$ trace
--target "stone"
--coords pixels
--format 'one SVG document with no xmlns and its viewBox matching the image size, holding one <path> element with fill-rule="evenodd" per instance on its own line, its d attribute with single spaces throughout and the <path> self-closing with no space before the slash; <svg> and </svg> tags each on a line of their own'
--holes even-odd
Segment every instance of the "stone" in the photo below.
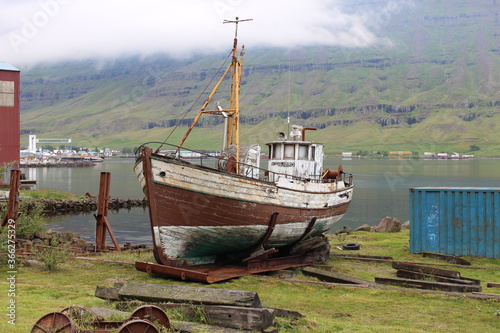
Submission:
<svg viewBox="0 0 500 333">
<path fill-rule="evenodd" d="M 26 267 L 41 268 L 45 267 L 43 266 L 45 265 L 41 262 L 37 260 L 34 260 L 30 259 L 25 261 L 24 261 L 23 265 Z"/>
<path fill-rule="evenodd" d="M 401 222 L 396 218 L 389 217 L 385 217 L 385 218 L 381 220 L 379 224 L 375 229 L 376 232 L 400 232 L 401 230 Z"/>
<path fill-rule="evenodd" d="M 39 232 L 35 233 L 34 237 L 39 239 L 46 240 L 44 239 L 49 239 L 50 237 L 48 233 L 46 232 Z"/>
<path fill-rule="evenodd" d="M 353 230 L 344 226 L 343 228 L 335 233 L 336 235 L 345 234 L 350 234 L 352 231 Z"/>
<path fill-rule="evenodd" d="M 58 232 L 52 229 L 46 229 L 46 230 L 45 232 L 50 235 L 53 235 L 58 233 Z"/>
<path fill-rule="evenodd" d="M 70 243 L 74 241 L 75 239 L 79 239 L 80 237 L 81 236 L 77 233 L 73 232 L 61 232 L 59 236 L 61 241 L 65 243 Z"/>
<path fill-rule="evenodd" d="M 410 229 L 410 221 L 408 221 L 404 222 L 401 226 L 401 229 L 404 230 Z"/>
<path fill-rule="evenodd" d="M 353 231 L 369 231 L 367 232 L 371 231 L 371 227 L 367 224 L 363 224 L 365 225 L 360 226 Z"/>
</svg>

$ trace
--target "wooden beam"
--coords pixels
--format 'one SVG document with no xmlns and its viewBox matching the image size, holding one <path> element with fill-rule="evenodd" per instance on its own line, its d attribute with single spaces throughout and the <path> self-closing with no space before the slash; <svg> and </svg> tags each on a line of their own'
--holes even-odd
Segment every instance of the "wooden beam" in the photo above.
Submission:
<svg viewBox="0 0 500 333">
<path fill-rule="evenodd" d="M 425 265 L 440 266 L 455 267 L 459 267 L 463 269 L 490 269 L 489 267 L 469 266 L 458 265 L 448 264 L 439 264 L 427 262 L 415 262 L 403 261 L 387 259 L 383 259 L 364 257 L 357 257 L 350 255 L 348 256 L 336 256 L 340 258 L 338 259 L 355 260 L 372 262 L 391 263 L 403 263 L 414 264 Z"/>
<path fill-rule="evenodd" d="M 494 294 L 478 292 L 473 292 L 473 294 L 477 296 L 482 297 L 485 299 L 495 299 L 500 300 L 500 295 L 498 294 Z"/>
<path fill-rule="evenodd" d="M 371 259 L 378 259 L 389 260 L 393 260 L 393 257 L 387 256 L 376 256 L 370 255 L 354 254 L 348 253 L 350 254 L 338 253 L 330 253 L 330 256 L 334 257 L 347 258 L 351 259 L 354 258 L 358 258 L 359 260 L 366 259 L 367 259 L 368 262 Z"/>
<path fill-rule="evenodd" d="M 188 318 L 199 319 L 201 313 L 204 316 L 207 323 L 224 327 L 246 330 L 256 330 L 261 331 L 271 326 L 274 321 L 274 310 L 267 308 L 254 308 L 242 307 L 197 305 L 185 304 L 157 303 L 155 305 L 165 310 L 175 310 Z"/>
<path fill-rule="evenodd" d="M 401 278 L 421 280 L 425 280 L 432 279 L 438 282 L 454 283 L 458 284 L 471 285 L 480 285 L 480 280 L 466 278 L 462 277 L 459 279 L 435 275 L 412 271 L 402 270 L 398 270 L 396 275 Z"/>
<path fill-rule="evenodd" d="M 453 278 L 457 278 L 457 279 L 461 277 L 460 272 L 456 271 L 438 268 L 432 267 L 413 264 L 399 263 L 393 263 L 392 268 L 396 269 L 423 273 L 432 275 L 436 275 L 446 277 Z"/>
<path fill-rule="evenodd" d="M 429 289 L 446 291 L 457 292 L 481 292 L 481 286 L 475 286 L 438 282 L 424 281 L 407 279 L 375 277 L 375 282 L 382 284 L 390 285 L 394 285 L 413 288 L 424 289 Z"/>
<path fill-rule="evenodd" d="M 365 280 L 360 279 L 336 272 L 323 270 L 310 267 L 306 267 L 301 270 L 304 275 L 315 277 L 322 281 L 328 282 L 341 283 L 352 284 L 367 285 L 372 284 Z"/>
<path fill-rule="evenodd" d="M 215 305 L 250 307 L 262 307 L 260 300 L 256 292 L 236 290 L 232 290 L 208 288 L 180 286 L 163 285 L 157 284 L 133 283 L 125 283 L 118 292 L 120 300 L 133 299 L 149 302 L 168 302 L 196 304 Z"/>
</svg>

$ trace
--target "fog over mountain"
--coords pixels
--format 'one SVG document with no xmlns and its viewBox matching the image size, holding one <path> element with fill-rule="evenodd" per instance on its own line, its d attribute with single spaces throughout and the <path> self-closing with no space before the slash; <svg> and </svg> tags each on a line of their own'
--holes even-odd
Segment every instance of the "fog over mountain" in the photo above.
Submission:
<svg viewBox="0 0 500 333">
<path fill-rule="evenodd" d="M 377 27 L 384 19 L 414 5 L 408 1 L 379 1 L 374 5 L 367 7 L 360 6 L 353 8 L 348 1 L 338 0 L 289 1 L 281 0 L 191 0 L 187 1 L 171 0 L 120 1 L 116 0 L 29 0 L 15 1 L 11 0 L 3 3 L 0 15 L 0 59 L 18 65 L 60 61 L 119 57 L 125 55 L 147 55 L 162 53 L 177 57 L 188 57 L 195 53 L 212 53 L 224 50 L 228 39 L 234 34 L 233 29 L 222 24 L 223 20 L 234 20 L 237 15 L 242 19 L 253 19 L 252 23 L 241 24 L 239 34 L 249 46 L 267 46 L 294 47 L 300 45 L 332 45 L 348 47 L 364 47 L 387 41 L 379 34 Z"/>
<path fill-rule="evenodd" d="M 238 37 L 246 49 L 241 102 L 243 138 L 257 138 L 260 143 L 273 139 L 277 128 L 281 128 L 288 116 L 297 124 L 318 127 L 317 138 L 336 143 L 330 149 L 337 151 L 365 149 L 376 150 L 436 150 L 468 152 L 472 144 L 481 148 L 476 154 L 500 157 L 500 39 L 499 6 L 496 0 L 439 0 L 390 1 L 386 0 L 286 1 L 189 1 L 194 7 L 175 1 L 148 1 L 120 6 L 115 2 L 39 0 L 8 1 L 8 7 L 20 11 L 18 16 L 0 13 L 0 57 L 22 70 L 22 131 L 48 137 L 72 137 L 87 145 L 136 145 L 145 140 L 163 140 L 174 127 L 188 125 L 208 93 L 205 89 L 229 53 L 234 35 L 234 24 L 223 24 L 223 19 L 254 19 L 238 25 Z M 193 134 L 193 149 L 210 145 L 218 149 L 218 120 L 206 116 Z M 214 99 L 224 107 L 228 102 L 227 94 L 222 93 Z M 39 26 L 29 36 L 29 22 Z M 99 8 L 98 13 L 91 13 L 90 8 Z"/>
</svg>

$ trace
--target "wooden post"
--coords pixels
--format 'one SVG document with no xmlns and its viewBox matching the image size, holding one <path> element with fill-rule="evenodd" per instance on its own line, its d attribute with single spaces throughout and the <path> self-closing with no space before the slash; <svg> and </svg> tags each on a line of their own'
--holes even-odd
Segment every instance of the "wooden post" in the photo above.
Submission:
<svg viewBox="0 0 500 333">
<path fill-rule="evenodd" d="M 96 236 L 95 243 L 96 251 L 106 251 L 106 230 L 108 231 L 111 238 L 114 244 L 116 251 L 122 251 L 113 233 L 110 225 L 107 218 L 109 201 L 110 176 L 110 172 L 101 172 L 100 181 L 100 185 L 98 201 L 98 207 L 97 214 L 93 214 L 96 219 Z"/>
</svg>

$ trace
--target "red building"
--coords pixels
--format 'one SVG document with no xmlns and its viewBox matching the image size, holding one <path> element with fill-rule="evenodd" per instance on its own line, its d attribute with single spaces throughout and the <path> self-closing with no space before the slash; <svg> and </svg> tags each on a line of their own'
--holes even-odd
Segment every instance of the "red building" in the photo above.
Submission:
<svg viewBox="0 0 500 333">
<path fill-rule="evenodd" d="M 6 172 L 0 174 L 0 184 L 8 184 L 10 179 L 10 169 L 19 165 L 20 151 L 20 71 L 11 65 L 0 61 L 0 168 L 4 168 L 7 165 L 11 165 Z"/>
</svg>

